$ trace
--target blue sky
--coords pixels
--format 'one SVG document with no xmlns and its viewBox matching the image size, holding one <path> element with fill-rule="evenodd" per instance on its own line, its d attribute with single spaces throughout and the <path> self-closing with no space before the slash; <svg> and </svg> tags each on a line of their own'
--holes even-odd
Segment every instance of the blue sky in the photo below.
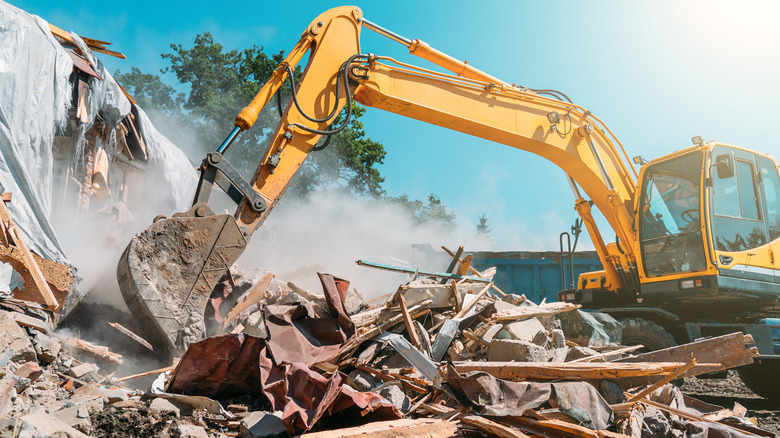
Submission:
<svg viewBox="0 0 780 438">
<path fill-rule="evenodd" d="M 780 157 L 780 149 L 774 130 L 780 87 L 777 82 L 780 59 L 780 3 L 751 1 L 558 1 L 554 2 L 504 1 L 434 1 L 362 2 L 364 17 L 409 38 L 418 38 L 505 81 L 535 88 L 553 88 L 561 91 L 605 121 L 632 155 L 654 158 L 690 146 L 692 135 L 739 145 Z M 487 215 L 498 249 L 557 249 L 557 234 L 568 229 L 575 217 L 572 194 L 561 170 L 537 156 L 377 110 L 369 110 L 363 119 L 368 135 L 384 144 L 389 153 L 382 168 L 387 192 L 421 198 L 436 192 L 464 223 L 475 223 L 482 212 Z M 274 52 L 291 48 L 310 21 L 324 10 L 344 3 L 328 1 L 298 1 L 291 6 L 265 1 L 220 4 L 212 1 L 140 1 L 120 3 L 91 1 L 11 0 L 10 3 L 84 36 L 115 42 L 113 48 L 128 55 L 127 61 L 101 56 L 111 71 L 136 67 L 155 74 L 165 65 L 160 56 L 172 42 L 189 45 L 197 33 L 210 32 L 228 48 L 243 48 L 255 44 Z M 362 51 L 383 54 L 430 68 L 424 61 L 409 55 L 403 47 L 364 29 Z"/>
</svg>

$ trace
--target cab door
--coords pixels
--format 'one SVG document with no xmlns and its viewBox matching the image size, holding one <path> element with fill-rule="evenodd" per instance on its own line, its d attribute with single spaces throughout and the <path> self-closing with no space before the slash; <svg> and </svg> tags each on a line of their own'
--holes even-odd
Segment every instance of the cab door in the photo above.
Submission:
<svg viewBox="0 0 780 438">
<path fill-rule="evenodd" d="M 772 189 L 762 187 L 764 181 L 771 180 L 771 172 L 767 172 L 767 179 L 760 170 L 760 163 L 767 159 L 746 150 L 718 145 L 712 151 L 713 164 L 726 155 L 731 156 L 731 171 L 727 173 L 714 172 L 711 190 L 712 238 L 720 275 L 733 280 L 730 284 L 730 288 L 766 291 L 775 281 L 775 273 L 770 245 L 766 196 Z M 774 176 L 778 176 L 775 168 Z"/>
<path fill-rule="evenodd" d="M 769 237 L 769 242 L 770 258 L 773 266 L 775 283 L 780 283 L 780 176 L 776 163 L 765 157 L 758 156 L 758 163 L 760 184 L 764 200 L 766 224 Z"/>
</svg>

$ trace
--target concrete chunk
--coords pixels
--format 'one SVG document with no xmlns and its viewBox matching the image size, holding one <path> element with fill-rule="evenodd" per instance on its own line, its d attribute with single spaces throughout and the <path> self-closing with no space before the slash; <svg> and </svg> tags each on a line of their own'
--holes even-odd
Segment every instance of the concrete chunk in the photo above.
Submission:
<svg viewBox="0 0 780 438">
<path fill-rule="evenodd" d="M 59 340 L 40 332 L 36 332 L 33 342 L 36 353 L 40 361 L 47 364 L 52 363 L 56 360 L 62 346 Z"/>
<path fill-rule="evenodd" d="M 155 398 L 150 404 L 149 409 L 150 411 L 160 413 L 169 413 L 173 414 L 178 418 L 181 414 L 180 408 L 168 400 L 161 398 Z"/>
<path fill-rule="evenodd" d="M 619 345 L 622 339 L 622 325 L 609 315 L 597 312 L 586 312 L 579 310 L 566 312 L 557 315 L 562 325 L 562 329 L 567 339 L 571 341 L 584 346 L 595 347 L 615 345 Z"/>
<path fill-rule="evenodd" d="M 177 426 L 176 435 L 177 438 L 208 438 L 208 434 L 204 428 L 200 426 L 188 424 L 181 424 Z"/>
<path fill-rule="evenodd" d="M 240 427 L 240 436 L 243 438 L 285 438 L 290 436 L 285 427 L 281 419 L 269 413 L 260 411 L 256 411 L 250 413 L 241 420 Z"/>
<path fill-rule="evenodd" d="M 547 355 L 544 348 L 527 341 L 510 339 L 494 339 L 491 343 L 488 349 L 488 361 L 506 362 L 510 361 L 525 362 L 547 362 Z"/>
<path fill-rule="evenodd" d="M 504 329 L 499 334 L 499 338 L 506 339 L 512 339 L 532 342 L 542 333 L 546 341 L 546 332 L 544 326 L 535 318 L 530 318 L 528 319 L 514 322 L 504 325 Z"/>
<path fill-rule="evenodd" d="M 75 438 L 85 438 L 88 436 L 83 433 L 70 426 L 56 417 L 48 414 L 42 411 L 39 411 L 22 417 L 21 416 L 20 420 L 30 425 L 39 433 L 44 436 L 53 436 Z"/>
<path fill-rule="evenodd" d="M 18 367 L 14 374 L 20 377 L 26 378 L 30 380 L 30 382 L 34 382 L 42 375 L 43 371 L 37 362 L 27 362 Z"/>
<path fill-rule="evenodd" d="M 82 404 L 62 409 L 53 413 L 52 415 L 69 426 L 86 434 L 90 434 L 92 427 L 87 406 Z"/>
<path fill-rule="evenodd" d="M 26 331 L 20 327 L 9 312 L 4 311 L 0 311 L 0 351 L 13 351 L 10 360 L 18 363 L 32 361 L 37 361 L 35 349 Z"/>
</svg>

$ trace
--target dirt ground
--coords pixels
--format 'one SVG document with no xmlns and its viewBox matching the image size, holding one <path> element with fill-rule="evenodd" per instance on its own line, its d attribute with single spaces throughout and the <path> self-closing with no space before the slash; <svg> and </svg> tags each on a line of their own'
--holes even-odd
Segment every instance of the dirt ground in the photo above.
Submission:
<svg viewBox="0 0 780 438">
<path fill-rule="evenodd" d="M 740 404 L 749 410 L 747 416 L 756 419 L 759 427 L 780 435 L 780 404 L 760 397 L 748 389 L 740 379 L 735 371 L 729 371 L 727 379 L 708 379 L 686 378 L 685 382 L 681 388 L 684 393 L 706 402 L 722 406 L 729 409 L 733 408 L 735 402 Z"/>
</svg>

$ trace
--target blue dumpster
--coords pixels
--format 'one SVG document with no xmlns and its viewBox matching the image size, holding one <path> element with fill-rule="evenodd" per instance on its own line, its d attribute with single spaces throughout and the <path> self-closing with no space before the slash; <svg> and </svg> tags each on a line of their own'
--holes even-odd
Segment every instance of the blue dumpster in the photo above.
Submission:
<svg viewBox="0 0 780 438">
<path fill-rule="evenodd" d="M 566 266 L 565 286 L 561 281 L 561 258 L 559 252 L 541 252 L 512 251 L 508 252 L 468 252 L 473 255 L 472 265 L 475 269 L 482 270 L 494 266 L 498 269 L 494 279 L 494 284 L 506 293 L 523 294 L 532 301 L 539 303 L 545 298 L 548 302 L 557 301 L 557 294 L 560 290 L 571 288 L 568 270 L 569 266 L 568 259 L 563 259 Z M 573 263 L 575 283 L 579 274 L 603 269 L 595 251 L 574 252 Z"/>
</svg>

